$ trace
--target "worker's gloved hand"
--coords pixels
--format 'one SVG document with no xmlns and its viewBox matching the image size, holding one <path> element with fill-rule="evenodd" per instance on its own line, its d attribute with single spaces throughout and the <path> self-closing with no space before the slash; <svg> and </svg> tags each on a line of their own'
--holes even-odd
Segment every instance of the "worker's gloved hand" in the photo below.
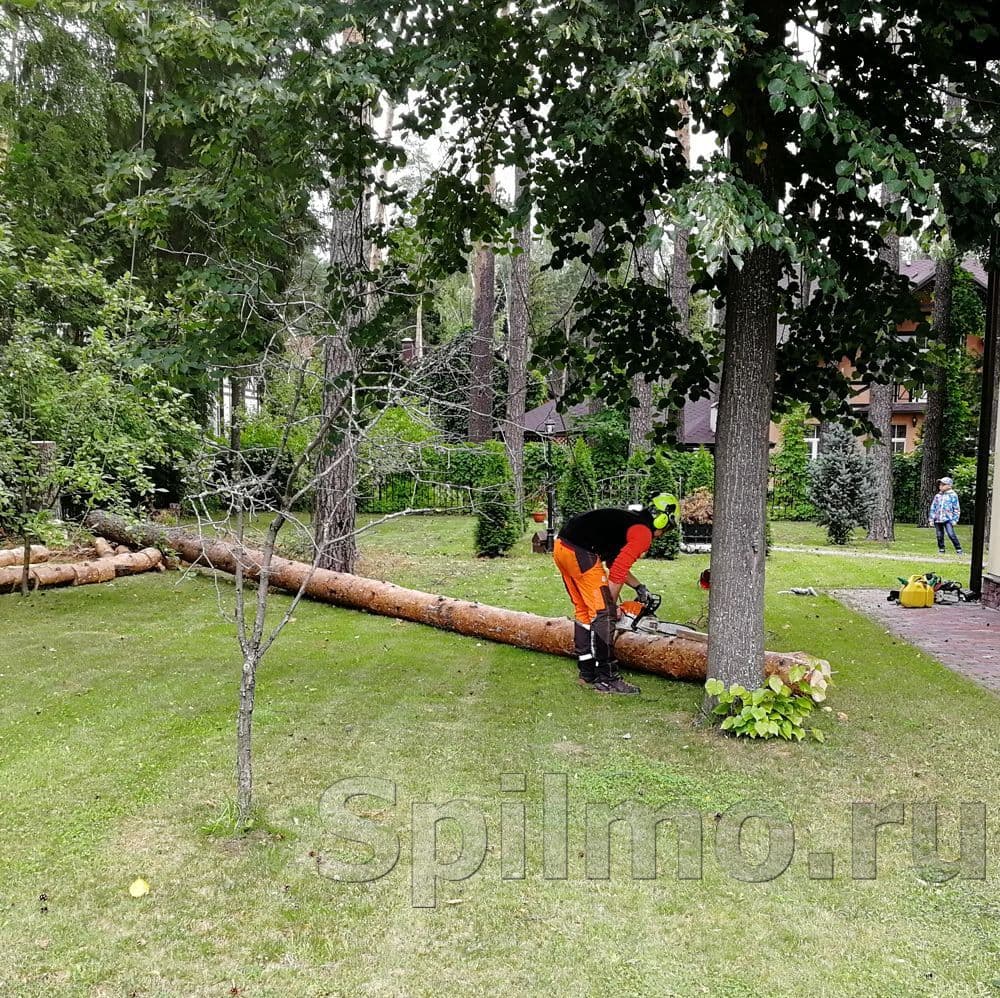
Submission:
<svg viewBox="0 0 1000 998">
<path fill-rule="evenodd" d="M 647 603 L 649 599 L 650 594 L 648 589 L 645 585 L 640 583 L 635 589 L 637 600 L 642 603 Z"/>
</svg>

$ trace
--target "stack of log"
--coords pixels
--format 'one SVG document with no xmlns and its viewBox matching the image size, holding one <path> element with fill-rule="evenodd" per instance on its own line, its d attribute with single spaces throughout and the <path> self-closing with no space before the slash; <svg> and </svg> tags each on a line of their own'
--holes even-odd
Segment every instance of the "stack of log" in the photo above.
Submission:
<svg viewBox="0 0 1000 998">
<path fill-rule="evenodd" d="M 152 570 L 163 570 L 163 556 L 157 548 L 149 547 L 135 553 L 126 545 L 112 545 L 104 538 L 96 537 L 93 544 L 94 556 L 85 560 L 60 562 L 51 560 L 54 553 L 43 546 L 32 544 L 27 586 L 32 590 L 56 586 L 70 585 L 75 586 L 112 581 L 116 577 L 143 573 Z M 0 549 L 0 593 L 10 593 L 22 588 L 24 548 Z"/>
</svg>

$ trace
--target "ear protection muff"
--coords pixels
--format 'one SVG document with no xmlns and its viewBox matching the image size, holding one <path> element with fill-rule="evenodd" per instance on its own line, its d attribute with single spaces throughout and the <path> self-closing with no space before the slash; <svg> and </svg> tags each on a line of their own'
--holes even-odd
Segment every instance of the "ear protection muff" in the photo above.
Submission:
<svg viewBox="0 0 1000 998">
<path fill-rule="evenodd" d="M 675 515 L 678 505 L 677 497 L 666 493 L 660 493 L 651 500 L 651 507 L 654 512 L 653 523 L 655 529 L 664 529 L 675 520 Z"/>
</svg>

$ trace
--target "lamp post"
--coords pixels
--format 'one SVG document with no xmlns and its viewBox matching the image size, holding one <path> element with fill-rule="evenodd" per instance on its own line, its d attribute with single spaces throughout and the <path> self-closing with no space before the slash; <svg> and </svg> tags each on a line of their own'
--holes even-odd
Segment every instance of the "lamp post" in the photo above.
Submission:
<svg viewBox="0 0 1000 998">
<path fill-rule="evenodd" d="M 546 551 L 550 553 L 554 550 L 555 531 L 554 527 L 555 507 L 555 491 L 553 478 L 552 457 L 552 436 L 555 426 L 551 413 L 547 418 L 544 427 L 546 451 L 546 477 L 547 511 Z"/>
</svg>

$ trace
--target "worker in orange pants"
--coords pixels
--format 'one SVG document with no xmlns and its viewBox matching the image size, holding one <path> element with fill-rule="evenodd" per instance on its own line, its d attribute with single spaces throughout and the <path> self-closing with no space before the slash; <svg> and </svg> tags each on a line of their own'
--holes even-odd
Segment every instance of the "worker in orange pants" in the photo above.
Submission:
<svg viewBox="0 0 1000 998">
<path fill-rule="evenodd" d="M 654 538 L 660 536 L 670 523 L 678 502 L 673 496 L 661 494 L 652 499 L 651 508 L 598 509 L 574 517 L 563 526 L 555 542 L 553 556 L 574 607 L 575 617 L 574 643 L 578 662 L 580 683 L 602 693 L 638 694 L 639 688 L 624 681 L 619 674 L 613 651 L 613 635 L 620 589 L 626 584 L 635 589 L 640 602 L 648 596 L 648 589 L 630 572 L 634 562 L 648 551 Z"/>
</svg>

